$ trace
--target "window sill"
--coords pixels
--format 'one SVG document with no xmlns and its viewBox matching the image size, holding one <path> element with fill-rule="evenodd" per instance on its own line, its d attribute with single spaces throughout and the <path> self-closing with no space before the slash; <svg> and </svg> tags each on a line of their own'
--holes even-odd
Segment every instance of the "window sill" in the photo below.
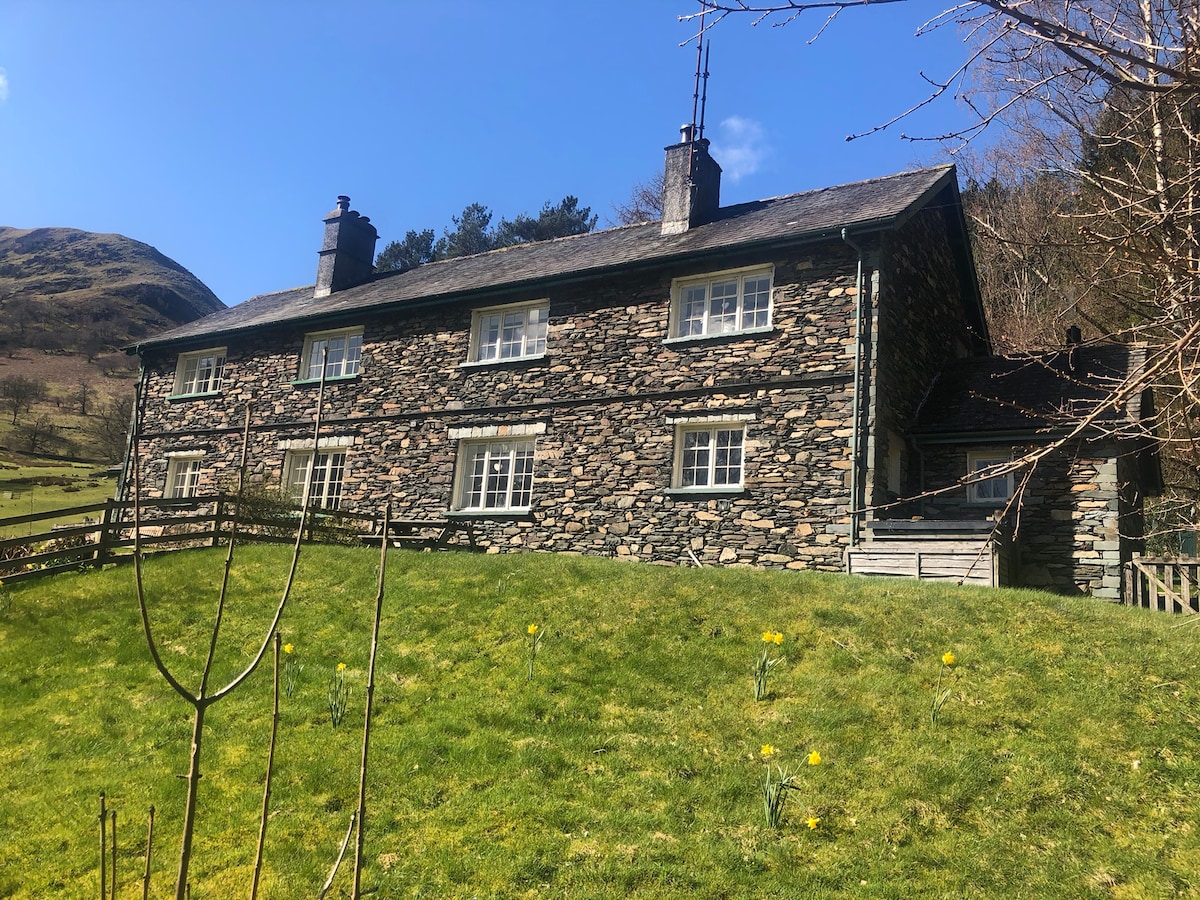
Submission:
<svg viewBox="0 0 1200 900">
<path fill-rule="evenodd" d="M 778 330 L 772 325 L 735 331 L 706 334 L 667 337 L 663 341 L 664 345 L 686 345 L 711 342 L 734 341 L 749 337 L 757 337 L 774 333 Z"/>
<path fill-rule="evenodd" d="M 747 495 L 748 491 L 744 485 L 736 486 L 675 487 L 666 489 L 663 494 L 674 497 L 725 497 Z"/>
<path fill-rule="evenodd" d="M 222 396 L 222 391 L 213 391 L 211 392 L 184 394 L 173 394 L 168 396 L 168 402 L 183 402 L 201 399 L 207 399 L 218 398 Z"/>
<path fill-rule="evenodd" d="M 533 355 L 482 360 L 470 360 L 459 363 L 459 368 L 479 368 L 512 366 L 535 363 L 546 359 L 547 353 L 542 353 Z"/>
<path fill-rule="evenodd" d="M 360 380 L 361 375 L 357 373 L 352 375 L 347 375 L 332 377 L 326 377 L 323 383 L 330 384 L 337 383 L 354 382 Z M 307 387 L 318 386 L 322 383 L 322 379 L 318 378 L 310 379 L 294 379 L 289 383 L 294 387 Z"/>
<path fill-rule="evenodd" d="M 446 519 L 457 519 L 461 520 L 468 519 L 476 520 L 495 519 L 515 519 L 530 518 L 532 507 L 525 508 L 465 509 L 450 510 L 445 513 Z"/>
</svg>

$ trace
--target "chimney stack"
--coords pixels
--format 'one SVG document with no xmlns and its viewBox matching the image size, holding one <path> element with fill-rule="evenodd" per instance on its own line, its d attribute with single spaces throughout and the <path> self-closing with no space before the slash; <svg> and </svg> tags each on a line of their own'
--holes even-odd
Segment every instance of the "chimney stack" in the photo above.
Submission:
<svg viewBox="0 0 1200 900">
<path fill-rule="evenodd" d="M 661 231 L 663 235 L 683 233 L 689 229 L 713 220 L 719 208 L 719 197 L 721 169 L 708 153 L 709 141 L 703 138 L 695 139 L 694 126 L 685 124 L 681 129 L 681 143 L 666 147 L 662 204 L 663 210 Z"/>
<path fill-rule="evenodd" d="M 319 262 L 314 297 L 323 297 L 337 291 L 363 283 L 369 279 L 373 272 L 374 251 L 378 233 L 368 218 L 350 209 L 350 197 L 341 194 L 337 199 L 337 208 L 326 215 L 323 245 L 319 253 Z"/>
</svg>

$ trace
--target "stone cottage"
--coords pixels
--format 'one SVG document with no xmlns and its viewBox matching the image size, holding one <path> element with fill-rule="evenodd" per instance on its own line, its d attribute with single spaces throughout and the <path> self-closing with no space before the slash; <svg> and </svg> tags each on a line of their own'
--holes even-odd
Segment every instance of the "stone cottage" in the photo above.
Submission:
<svg viewBox="0 0 1200 900">
<path fill-rule="evenodd" d="M 188 496 L 230 486 L 236 468 L 245 409 L 250 405 L 252 478 L 297 492 L 310 472 L 315 503 L 378 514 L 389 500 L 396 516 L 413 521 L 470 521 L 476 541 L 490 551 L 564 551 L 670 564 L 728 564 L 845 570 L 850 550 L 876 540 L 872 523 L 898 513 L 890 503 L 934 475 L 957 484 L 976 458 L 940 440 L 927 398 L 940 373 L 962 361 L 990 360 L 988 339 L 954 167 L 944 166 L 722 208 L 719 166 L 688 129 L 666 152 L 663 219 L 428 264 L 403 273 L 372 274 L 376 228 L 342 196 L 326 220 L 315 285 L 263 295 L 137 344 L 142 363 L 141 475 L 147 496 Z M 316 398 L 324 383 L 324 428 L 315 447 L 312 430 Z"/>
</svg>

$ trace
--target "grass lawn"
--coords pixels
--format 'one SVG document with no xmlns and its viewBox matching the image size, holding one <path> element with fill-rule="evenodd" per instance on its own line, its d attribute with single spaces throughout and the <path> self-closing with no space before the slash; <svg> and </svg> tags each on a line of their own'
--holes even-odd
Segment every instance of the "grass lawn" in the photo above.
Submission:
<svg viewBox="0 0 1200 900">
<path fill-rule="evenodd" d="M 379 897 L 1174 897 L 1200 894 L 1200 847 L 1194 802 L 1200 773 L 1196 689 L 1200 632 L 1166 615 L 1041 594 L 801 573 L 667 568 L 558 555 L 493 555 L 391 553 L 378 668 L 363 885 Z M 118 812 L 120 897 L 139 898 L 147 807 L 157 807 L 152 897 L 169 896 L 176 868 L 191 712 L 154 671 L 140 633 L 130 568 L 20 583 L 0 608 L 0 897 L 96 896 L 98 793 Z M 313 898 L 328 872 L 355 806 L 377 553 L 358 548 L 307 547 L 281 631 L 301 669 L 293 696 L 284 697 L 261 898 Z M 270 720 L 270 664 L 208 714 L 192 885 L 195 899 L 248 896 Z M 149 560 L 146 579 L 163 657 L 186 684 L 194 685 L 205 651 L 221 551 L 187 551 Z M 248 546 L 236 562 L 214 683 L 224 684 L 256 649 L 283 579 L 287 549 Z M 777 830 L 766 826 L 760 794 L 766 743 L 797 781 Z M 754 702 L 751 670 L 768 630 L 784 634 L 765 700 Z M 338 662 L 345 662 L 351 701 L 341 727 L 331 727 L 326 692 Z M 532 681 L 525 680 L 532 623 L 544 631 Z M 940 672 L 950 692 L 935 724 L 929 714 Z M 332 896 L 349 896 L 345 865 Z"/>
</svg>

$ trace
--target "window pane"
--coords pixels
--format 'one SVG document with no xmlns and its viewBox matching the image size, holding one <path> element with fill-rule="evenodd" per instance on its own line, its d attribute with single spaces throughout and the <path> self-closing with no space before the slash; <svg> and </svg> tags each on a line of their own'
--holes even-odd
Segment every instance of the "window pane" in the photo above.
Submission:
<svg viewBox="0 0 1200 900">
<path fill-rule="evenodd" d="M 532 495 L 533 462 L 534 456 L 532 443 L 527 442 L 516 445 L 514 463 L 514 470 L 510 503 L 511 507 L 527 507 L 531 505 Z"/>
<path fill-rule="evenodd" d="M 766 277 L 745 279 L 743 293 L 742 316 L 741 325 L 742 329 L 765 327 L 769 324 L 770 298 L 770 279 Z"/>
<path fill-rule="evenodd" d="M 348 337 L 347 342 L 346 359 L 344 369 L 344 375 L 356 375 L 359 371 L 361 358 L 362 334 L 355 334 Z"/>
<path fill-rule="evenodd" d="M 343 373 L 346 348 L 346 339 L 341 336 L 330 338 L 325 342 L 327 349 L 325 372 L 327 378 L 340 377 Z"/>
<path fill-rule="evenodd" d="M 737 330 L 738 326 L 737 303 L 737 281 L 714 283 L 711 287 L 711 298 L 708 328 L 708 333 L 713 334 L 725 333 Z"/>
<path fill-rule="evenodd" d="M 707 431 L 685 431 L 681 463 L 681 483 L 683 487 L 704 486 L 709 484 L 710 435 Z"/>
<path fill-rule="evenodd" d="M 512 454 L 511 445 L 504 443 L 490 445 L 488 452 L 488 462 L 484 504 L 485 508 L 502 508 L 509 506 L 507 502 L 512 466 Z"/>
<path fill-rule="evenodd" d="M 484 360 L 497 359 L 499 352 L 500 330 L 501 319 L 499 315 L 482 316 L 479 321 L 478 360 Z"/>
<path fill-rule="evenodd" d="M 545 354 L 548 320 L 548 308 L 542 307 L 530 311 L 529 323 L 526 344 L 526 354 L 531 355 Z"/>
<path fill-rule="evenodd" d="M 503 318 L 503 329 L 501 339 L 500 358 L 516 358 L 524 355 L 524 350 L 526 315 L 525 311 L 506 313 Z"/>
<path fill-rule="evenodd" d="M 681 300 L 681 307 L 679 336 L 686 336 L 694 334 L 703 334 L 705 330 L 706 297 L 707 293 L 706 286 L 701 285 L 689 287 L 684 289 Z"/>
<path fill-rule="evenodd" d="M 741 483 L 742 448 L 743 432 L 739 430 L 719 430 L 716 434 L 716 452 L 714 460 L 714 474 L 713 483 L 717 485 L 735 485 Z"/>
<path fill-rule="evenodd" d="M 319 379 L 321 376 L 322 366 L 322 362 L 327 346 L 327 341 L 322 339 L 314 339 L 311 342 L 305 377 L 309 379 Z"/>
</svg>

